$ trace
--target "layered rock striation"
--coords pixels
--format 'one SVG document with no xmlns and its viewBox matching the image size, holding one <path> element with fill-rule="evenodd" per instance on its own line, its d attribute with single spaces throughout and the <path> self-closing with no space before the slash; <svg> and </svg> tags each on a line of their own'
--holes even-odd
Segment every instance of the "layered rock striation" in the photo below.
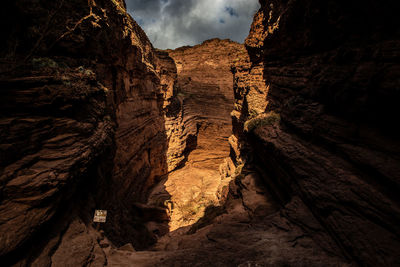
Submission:
<svg viewBox="0 0 400 267">
<path fill-rule="evenodd" d="M 218 203 L 222 186 L 230 182 L 219 174 L 219 166 L 229 154 L 228 138 L 231 132 L 231 122 L 230 113 L 234 99 L 232 91 L 233 81 L 231 66 L 239 53 L 244 51 L 243 45 L 229 40 L 212 39 L 192 47 L 184 47 L 173 50 L 159 51 L 160 58 L 164 58 L 163 68 L 169 89 L 165 89 L 166 109 L 166 131 L 168 138 L 168 146 L 167 159 L 169 173 L 158 186 L 154 188 L 148 200 L 149 204 L 157 203 L 168 200 L 171 210 L 169 227 L 172 232 L 181 227 L 193 224 L 202 217 L 207 206 Z M 169 74 L 174 67 L 176 71 L 175 81 Z"/>
<path fill-rule="evenodd" d="M 297 197 L 301 200 L 338 247 L 341 254 L 349 260 L 361 265 L 382 266 L 399 265 L 399 223 L 400 207 L 398 195 L 400 176 L 398 130 L 392 125 L 399 110 L 394 100 L 399 98 L 398 83 L 399 66 L 396 62 L 399 56 L 399 38 L 398 23 L 391 4 L 376 1 L 344 3 L 329 1 L 318 3 L 314 1 L 260 1 L 261 8 L 254 18 L 250 33 L 245 43 L 248 52 L 234 66 L 236 106 L 233 113 L 234 135 L 231 139 L 233 150 L 237 152 L 234 159 L 242 159 L 256 166 L 275 199 L 283 208 L 283 213 Z"/>
<path fill-rule="evenodd" d="M 1 145 L 0 180 L 1 192 L 0 221 L 0 255 L 4 264 L 13 264 L 45 266 L 51 265 L 74 266 L 103 264 L 105 259 L 97 241 L 97 237 L 91 226 L 91 222 L 94 209 L 107 209 L 110 215 L 104 227 L 107 236 L 117 245 L 133 242 L 138 248 L 147 246 L 156 240 L 144 225 L 147 220 L 168 220 L 164 209 L 139 206 L 145 202 L 147 192 L 159 177 L 167 172 L 167 137 L 165 129 L 163 79 L 157 66 L 157 56 L 145 33 L 126 12 L 125 3 L 119 0 L 107 1 L 20 1 L 6 2 L 2 10 L 1 27 L 7 41 L 1 44 L 1 66 L 0 80 L 1 90 L 0 141 Z"/>
<path fill-rule="evenodd" d="M 168 54 L 175 62 L 177 70 L 177 81 L 175 87 L 177 94 L 182 100 L 184 116 L 187 120 L 186 125 L 199 133 L 197 137 L 197 150 L 193 153 L 198 153 L 197 159 L 191 163 L 210 168 L 218 168 L 221 158 L 225 157 L 228 148 L 226 144 L 231 131 L 231 123 L 230 114 L 234 100 L 232 91 L 233 81 L 232 74 L 230 70 L 232 63 L 243 49 L 242 45 L 229 40 L 211 39 L 193 47 L 184 47 L 173 50 L 167 50 Z"/>
</svg>

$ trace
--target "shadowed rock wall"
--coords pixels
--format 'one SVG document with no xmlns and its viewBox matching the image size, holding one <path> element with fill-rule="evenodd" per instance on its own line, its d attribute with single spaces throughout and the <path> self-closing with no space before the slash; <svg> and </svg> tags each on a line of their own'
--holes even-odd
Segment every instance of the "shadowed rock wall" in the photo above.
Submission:
<svg viewBox="0 0 400 267">
<path fill-rule="evenodd" d="M 107 209 L 110 217 L 104 227 L 107 236 L 117 244 L 132 242 L 139 248 L 154 242 L 154 238 L 143 225 L 146 219 L 142 209 L 135 203 L 144 201 L 148 190 L 159 176 L 167 172 L 167 137 L 165 132 L 163 87 L 157 67 L 154 49 L 143 31 L 126 12 L 124 2 L 119 0 L 31 1 L 7 1 L 2 9 L 1 24 L 4 40 L 1 44 L 0 79 L 0 126 L 0 188 L 1 192 L 0 217 L 0 254 L 3 263 L 33 264 L 38 266 L 57 265 L 77 266 L 104 263 L 105 259 L 96 240 L 96 233 L 92 231 L 91 222 L 94 208 Z M 165 212 L 157 210 L 155 220 L 167 220 Z M 73 248 L 75 244 L 79 244 L 79 248 Z"/>
<path fill-rule="evenodd" d="M 400 107 L 394 102 L 399 98 L 399 27 L 392 3 L 377 1 L 323 1 L 294 0 L 290 1 L 260 1 L 262 7 L 256 15 L 249 35 L 245 43 L 248 53 L 244 53 L 234 67 L 236 104 L 233 114 L 234 133 L 231 143 L 237 157 L 256 164 L 271 192 L 284 209 L 296 195 L 303 201 L 325 230 L 339 246 L 345 256 L 361 265 L 399 266 L 400 223 L 400 204 L 398 195 L 400 182 L 400 144 L 397 137 L 399 133 L 393 123 Z"/>
</svg>

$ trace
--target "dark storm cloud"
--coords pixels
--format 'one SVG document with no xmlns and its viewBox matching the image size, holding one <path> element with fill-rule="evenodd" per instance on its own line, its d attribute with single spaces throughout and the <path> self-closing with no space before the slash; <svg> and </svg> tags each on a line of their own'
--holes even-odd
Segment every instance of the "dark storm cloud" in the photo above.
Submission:
<svg viewBox="0 0 400 267">
<path fill-rule="evenodd" d="M 230 17 L 231 16 L 239 17 L 239 16 L 235 9 L 231 7 L 225 7 L 225 11 L 229 13 Z"/>
<path fill-rule="evenodd" d="M 128 11 L 146 32 L 155 47 L 162 48 L 174 48 L 185 45 L 192 45 L 200 43 L 205 40 L 216 37 L 221 38 L 230 38 L 241 43 L 248 34 L 253 16 L 259 7 L 258 0 L 126 0 Z"/>
</svg>

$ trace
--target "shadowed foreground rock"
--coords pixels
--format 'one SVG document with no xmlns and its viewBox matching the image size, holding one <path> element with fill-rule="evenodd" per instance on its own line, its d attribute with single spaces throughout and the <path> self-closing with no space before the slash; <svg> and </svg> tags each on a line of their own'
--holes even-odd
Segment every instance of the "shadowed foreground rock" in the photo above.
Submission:
<svg viewBox="0 0 400 267">
<path fill-rule="evenodd" d="M 341 1 L 327 1 L 320 3 L 313 1 L 260 1 L 262 7 L 255 17 L 250 34 L 245 43 L 248 51 L 234 67 L 236 108 L 233 114 L 235 140 L 239 139 L 241 157 L 256 165 L 263 174 L 263 179 L 284 209 L 298 197 L 304 202 L 322 227 L 340 248 L 344 256 L 360 265 L 383 266 L 400 266 L 399 190 L 400 180 L 400 146 L 397 127 L 393 125 L 400 110 L 395 102 L 399 97 L 399 24 L 391 4 L 375 1 L 353 1 L 349 3 Z M 270 119 L 279 115 L 280 121 Z"/>
<path fill-rule="evenodd" d="M 143 200 L 148 189 L 158 176 L 167 172 L 166 153 L 167 148 L 163 110 L 162 86 L 155 64 L 155 53 L 145 34 L 127 13 L 123 1 L 26 1 L 20 0 L 5 3 L 1 26 L 7 41 L 2 43 L 0 84 L 1 88 L 0 177 L 1 181 L 0 232 L 0 254 L 6 263 L 33 264 L 37 262 L 38 266 L 63 265 L 63 258 L 71 260 L 70 264 L 76 266 L 85 265 L 97 261 L 98 243 L 90 234 L 93 208 L 108 209 L 110 217 L 104 227 L 108 237 L 117 244 L 132 242 L 139 247 L 145 247 L 154 242 L 154 238 L 144 226 L 140 209 L 134 203 Z M 67 249 L 68 243 L 79 244 L 80 248 Z M 75 253 L 84 253 L 82 257 L 74 257 Z"/>
</svg>

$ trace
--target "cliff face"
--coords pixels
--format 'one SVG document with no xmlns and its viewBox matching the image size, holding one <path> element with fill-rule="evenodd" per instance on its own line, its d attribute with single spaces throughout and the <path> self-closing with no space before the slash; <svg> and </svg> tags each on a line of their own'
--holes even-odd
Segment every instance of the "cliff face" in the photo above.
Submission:
<svg viewBox="0 0 400 267">
<path fill-rule="evenodd" d="M 167 143 L 163 110 L 163 87 L 155 63 L 155 52 L 145 34 L 127 13 L 123 1 L 21 1 L 6 2 L 1 22 L 7 42 L 1 43 L 1 86 L 0 179 L 1 195 L 0 218 L 0 254 L 6 263 L 14 263 L 23 258 L 20 264 L 77 266 L 101 263 L 105 260 L 90 224 L 93 209 L 107 209 L 110 216 L 104 227 L 108 237 L 117 244 L 133 239 L 138 247 L 147 245 L 155 240 L 143 225 L 143 217 L 134 203 L 142 201 L 158 176 L 167 172 Z"/>
<path fill-rule="evenodd" d="M 230 67 L 239 52 L 244 50 L 243 45 L 227 40 L 211 39 L 193 47 L 184 47 L 173 50 L 159 51 L 159 58 L 164 58 L 163 70 L 165 83 L 169 86 L 165 86 L 166 112 L 166 132 L 168 143 L 167 161 L 170 172 L 152 192 L 148 201 L 151 205 L 158 202 L 168 200 L 173 208 L 169 225 L 170 231 L 192 224 L 204 215 L 206 206 L 220 202 L 218 198 L 221 187 L 229 182 L 221 177 L 219 171 L 219 166 L 229 154 L 228 136 L 231 132 L 231 125 L 230 112 L 232 108 L 233 98 L 232 88 L 233 78 Z M 174 67 L 177 72 L 176 78 L 169 75 Z"/>
<path fill-rule="evenodd" d="M 6 4 L 2 25 L 13 24 L 3 29 L 8 41 L 2 44 L 1 79 L 1 195 L 0 254 L 5 262 L 33 265 L 64 264 L 80 265 L 104 263 L 105 257 L 98 241 L 102 239 L 92 227 L 91 218 L 94 209 L 107 209 L 108 220 L 102 227 L 108 240 L 118 246 L 129 242 L 139 249 L 147 247 L 156 241 L 156 236 L 194 222 L 200 218 L 210 201 L 218 202 L 217 193 L 222 184 L 218 169 L 219 162 L 230 153 L 226 140 L 230 130 L 230 121 L 232 76 L 230 69 L 232 58 L 244 46 L 225 40 L 212 40 L 200 46 L 169 51 L 154 50 L 146 35 L 127 13 L 123 1 L 62 1 L 29 3 L 21 0 Z M 170 226 L 165 226 L 170 218 L 165 209 L 173 205 L 177 208 Z M 199 196 L 202 207 L 192 207 L 193 195 Z M 180 167 L 191 165 L 175 174 L 170 173 Z M 80 244 L 76 250 L 67 248 Z M 170 55 L 180 61 L 177 65 Z"/>
<path fill-rule="evenodd" d="M 225 157 L 229 148 L 227 145 L 227 139 L 231 132 L 231 123 L 230 114 L 234 100 L 232 91 L 233 81 L 232 75 L 230 70 L 232 63 L 237 57 L 238 53 L 244 50 L 242 45 L 228 40 L 212 39 L 193 47 L 184 47 L 171 51 L 167 51 L 170 57 L 174 59 L 177 69 L 178 77 L 175 90 L 182 100 L 184 115 L 187 121 L 187 125 L 199 133 L 197 137 L 197 148 L 195 152 L 199 154 L 193 163 L 210 168 L 218 168 L 221 159 Z"/>
<path fill-rule="evenodd" d="M 399 265 L 400 208 L 398 194 L 400 182 L 398 129 L 392 124 L 400 110 L 394 100 L 399 98 L 398 79 L 400 68 L 396 62 L 400 54 L 398 23 L 391 4 L 374 1 L 345 3 L 340 1 L 296 1 L 260 1 L 262 7 L 256 15 L 248 38 L 245 43 L 248 54 L 243 54 L 234 67 L 236 105 L 233 113 L 234 131 L 231 144 L 238 158 L 245 160 L 258 168 L 275 199 L 283 206 L 283 213 L 297 197 L 305 204 L 322 227 L 331 237 L 346 257 L 362 265 Z"/>
</svg>

